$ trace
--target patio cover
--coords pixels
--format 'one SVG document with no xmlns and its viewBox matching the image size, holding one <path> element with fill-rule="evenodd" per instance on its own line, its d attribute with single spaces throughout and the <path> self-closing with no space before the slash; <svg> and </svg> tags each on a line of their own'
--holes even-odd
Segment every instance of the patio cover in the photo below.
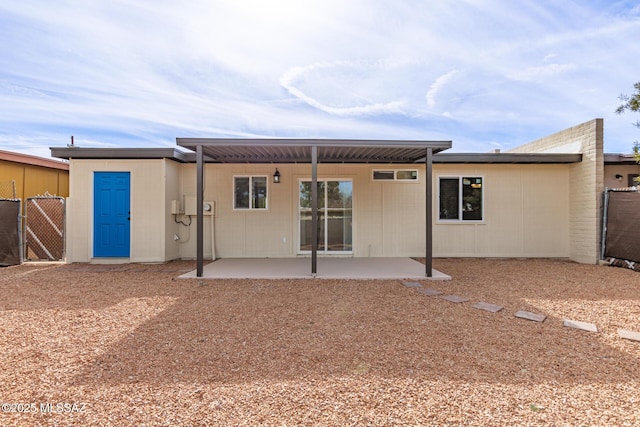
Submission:
<svg viewBox="0 0 640 427">
<path fill-rule="evenodd" d="M 204 218 L 203 210 L 204 196 L 204 163 L 310 163 L 312 179 L 312 233 L 311 274 L 315 277 L 317 273 L 317 235 L 318 215 L 317 190 L 317 163 L 390 163 L 407 164 L 424 162 L 426 166 L 426 257 L 425 275 L 432 278 L 432 170 L 433 154 L 451 148 L 452 141 L 397 140 L 306 139 L 250 139 L 216 138 L 176 138 L 177 145 L 196 152 L 197 176 L 196 196 L 197 200 L 197 277 L 202 277 L 204 246 L 203 232 Z"/>
</svg>

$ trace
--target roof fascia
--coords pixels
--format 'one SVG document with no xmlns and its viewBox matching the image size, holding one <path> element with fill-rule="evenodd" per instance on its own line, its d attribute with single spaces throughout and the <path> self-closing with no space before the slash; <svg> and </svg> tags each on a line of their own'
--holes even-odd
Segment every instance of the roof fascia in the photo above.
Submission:
<svg viewBox="0 0 640 427">
<path fill-rule="evenodd" d="M 95 148 L 73 147 L 50 147 L 52 156 L 65 159 L 164 159 L 169 159 L 184 163 L 191 160 L 182 152 L 174 148 Z"/>
<path fill-rule="evenodd" d="M 0 150 L 0 160 L 27 165 L 43 167 L 52 169 L 65 170 L 69 171 L 69 164 L 61 161 L 53 159 L 49 159 L 30 155 Z"/>
<path fill-rule="evenodd" d="M 403 148 L 430 147 L 439 152 L 451 148 L 453 142 L 449 141 L 409 140 L 370 140 L 348 139 L 296 139 L 242 138 L 237 139 L 233 138 L 176 138 L 177 145 L 191 149 L 199 145 L 204 147 L 211 146 L 255 146 L 308 147 L 316 146 L 321 147 L 388 147 Z"/>
<path fill-rule="evenodd" d="M 563 164 L 578 163 L 582 161 L 582 154 L 578 153 L 565 154 L 551 153 L 440 153 L 433 156 L 433 163 L 469 163 L 480 164 L 484 163 L 495 164 Z"/>
</svg>

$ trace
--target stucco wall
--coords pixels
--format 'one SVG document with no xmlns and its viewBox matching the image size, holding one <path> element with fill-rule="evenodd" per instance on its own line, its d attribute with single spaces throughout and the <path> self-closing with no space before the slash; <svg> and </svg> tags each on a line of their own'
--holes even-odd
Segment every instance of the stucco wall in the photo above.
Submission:
<svg viewBox="0 0 640 427">
<path fill-rule="evenodd" d="M 569 165 L 532 165 L 485 164 L 481 165 L 435 165 L 434 170 L 434 216 L 435 220 L 433 238 L 434 257 L 569 257 L 569 203 L 568 198 L 570 169 Z M 484 197 L 484 220 L 477 223 L 449 223 L 438 220 L 438 176 L 483 177 Z"/>
<path fill-rule="evenodd" d="M 604 186 L 608 188 L 619 188 L 628 186 L 628 176 L 634 174 L 640 175 L 640 165 L 637 164 L 633 165 L 604 165 Z M 616 174 L 623 175 L 621 180 L 616 179 Z M 637 183 L 632 185 L 638 185 Z"/>
<path fill-rule="evenodd" d="M 268 165 L 206 165 L 204 199 L 216 202 L 215 229 L 216 256 L 221 257 L 289 257 L 298 255 L 299 228 L 298 221 L 298 195 L 300 179 L 310 179 L 311 165 L 277 165 L 281 175 L 281 184 L 272 184 L 271 179 L 276 166 Z M 424 167 L 414 167 L 420 170 L 418 183 L 373 182 L 371 176 L 373 165 L 342 165 L 320 164 L 318 168 L 319 178 L 353 180 L 353 247 L 354 256 L 424 256 L 424 208 Z M 233 210 L 233 179 L 234 175 L 265 175 L 269 176 L 268 191 L 268 211 L 251 211 Z M 184 165 L 182 169 L 182 193 L 187 196 L 195 196 L 195 165 Z M 205 258 L 211 256 L 210 220 L 205 216 L 204 243 Z M 185 258 L 195 258 L 195 242 L 193 238 L 181 247 L 181 255 Z M 195 236 L 196 229 L 194 224 L 189 228 L 181 226 L 181 234 Z M 376 169 L 384 169 L 390 166 L 375 166 Z"/>
<path fill-rule="evenodd" d="M 164 180 L 165 189 L 163 201 L 164 208 L 162 211 L 164 218 L 165 228 L 165 232 L 164 260 L 171 260 L 180 258 L 180 245 L 179 241 L 174 240 L 174 236 L 181 230 L 179 224 L 175 222 L 173 215 L 171 213 L 171 201 L 180 199 L 181 164 L 170 160 L 162 160 L 162 166 L 164 169 Z"/>
<path fill-rule="evenodd" d="M 434 256 L 449 257 L 569 257 L 569 165 L 436 165 L 434 169 Z M 269 209 L 265 211 L 234 211 L 232 207 L 233 175 L 263 174 L 272 177 L 275 165 L 207 165 L 205 169 L 205 199 L 216 202 L 215 231 L 216 256 L 221 257 L 289 257 L 298 255 L 298 187 L 300 179 L 310 177 L 310 165 L 277 165 L 283 181 L 279 184 L 268 183 Z M 425 187 L 424 165 L 414 166 L 419 172 L 418 182 L 381 182 L 371 180 L 372 169 L 395 168 L 388 165 L 320 165 L 318 178 L 353 179 L 353 230 L 354 256 L 424 256 L 425 238 Z M 439 175 L 483 176 L 485 180 L 485 220 L 481 223 L 452 224 L 438 222 L 437 179 Z M 181 240 L 191 239 L 181 244 L 180 253 L 183 258 L 195 258 L 195 217 L 191 227 L 180 226 Z M 182 165 L 181 192 L 188 196 L 195 196 L 195 165 Z M 211 256 L 210 221 L 205 216 L 205 259 Z"/>
<path fill-rule="evenodd" d="M 90 262 L 93 257 L 93 173 L 97 171 L 122 172 L 130 172 L 131 182 L 131 231 L 130 262 L 165 262 L 166 216 L 164 160 L 72 160 L 70 162 L 70 197 L 67 209 L 67 262 Z"/>
<path fill-rule="evenodd" d="M 569 208 L 570 258 L 578 262 L 596 264 L 600 256 L 600 248 L 602 195 L 604 188 L 603 137 L 603 119 L 594 119 L 589 121 L 519 147 L 510 151 L 527 153 L 544 152 L 569 153 L 582 153 L 583 157 L 581 163 L 571 165 L 570 170 Z"/>
</svg>

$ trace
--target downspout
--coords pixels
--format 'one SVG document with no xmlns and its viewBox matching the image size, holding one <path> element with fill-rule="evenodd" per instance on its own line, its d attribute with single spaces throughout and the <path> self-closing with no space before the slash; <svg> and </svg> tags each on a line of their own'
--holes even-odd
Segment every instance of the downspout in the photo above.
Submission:
<svg viewBox="0 0 640 427">
<path fill-rule="evenodd" d="M 606 186 L 603 195 L 604 199 L 603 204 L 602 227 L 601 240 L 601 249 L 600 260 L 605 260 L 605 252 L 606 250 L 605 246 L 607 230 L 608 213 L 609 193 L 609 188 Z"/>
</svg>

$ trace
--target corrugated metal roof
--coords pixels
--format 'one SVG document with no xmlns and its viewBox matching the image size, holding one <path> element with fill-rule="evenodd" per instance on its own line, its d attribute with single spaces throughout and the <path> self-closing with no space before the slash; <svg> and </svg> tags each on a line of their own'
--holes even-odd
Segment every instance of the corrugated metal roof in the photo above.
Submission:
<svg viewBox="0 0 640 427">
<path fill-rule="evenodd" d="M 451 147 L 451 141 L 379 140 L 337 140 L 315 139 L 234 139 L 212 138 L 177 138 L 177 145 L 195 151 L 197 146 L 202 146 L 206 162 L 235 163 L 311 163 L 311 147 L 316 146 L 318 150 L 318 162 L 323 163 L 411 163 L 424 160 L 427 148 L 432 148 L 434 154 L 447 149 Z"/>
<path fill-rule="evenodd" d="M 0 150 L 0 160 L 2 160 L 17 163 L 43 167 L 48 168 L 69 171 L 69 164 L 57 160 L 44 158 L 25 154 Z"/>
</svg>

